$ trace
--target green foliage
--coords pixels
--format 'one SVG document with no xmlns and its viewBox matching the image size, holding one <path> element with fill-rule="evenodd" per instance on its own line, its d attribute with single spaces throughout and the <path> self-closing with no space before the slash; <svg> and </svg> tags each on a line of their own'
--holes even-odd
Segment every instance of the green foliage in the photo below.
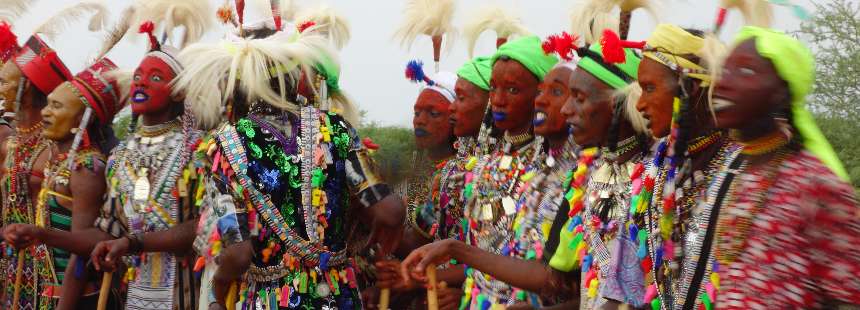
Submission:
<svg viewBox="0 0 860 310">
<path fill-rule="evenodd" d="M 380 145 L 380 149 L 375 152 L 373 157 L 380 169 L 380 173 L 383 179 L 389 184 L 398 184 L 406 178 L 409 173 L 413 168 L 414 159 L 417 150 L 415 144 L 413 131 L 409 128 L 394 126 L 380 126 L 375 123 L 369 123 L 358 129 L 359 135 L 363 138 L 371 138 L 375 144 Z"/>
<path fill-rule="evenodd" d="M 811 18 L 803 22 L 798 33 L 800 37 L 808 42 L 816 58 L 816 85 L 808 103 L 816 115 L 820 127 L 835 149 L 846 168 L 855 186 L 860 188 L 860 144 L 856 143 L 856 137 L 860 136 L 860 98 L 860 37 L 860 7 L 855 1 L 845 0 L 814 1 L 815 13 Z"/>
<path fill-rule="evenodd" d="M 120 142 L 126 139 L 129 124 L 131 120 L 131 114 L 125 114 L 127 115 L 121 116 L 114 120 L 113 125 L 113 130 L 115 135 Z"/>
</svg>

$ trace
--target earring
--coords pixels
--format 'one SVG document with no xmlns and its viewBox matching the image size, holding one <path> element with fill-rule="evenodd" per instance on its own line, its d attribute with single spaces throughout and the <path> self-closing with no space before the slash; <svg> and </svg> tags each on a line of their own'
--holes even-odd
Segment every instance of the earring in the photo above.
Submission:
<svg viewBox="0 0 860 310">
<path fill-rule="evenodd" d="M 785 112 L 773 112 L 771 115 L 776 124 L 778 128 L 785 136 L 789 140 L 791 140 L 793 136 L 791 128 L 791 125 Z"/>
</svg>

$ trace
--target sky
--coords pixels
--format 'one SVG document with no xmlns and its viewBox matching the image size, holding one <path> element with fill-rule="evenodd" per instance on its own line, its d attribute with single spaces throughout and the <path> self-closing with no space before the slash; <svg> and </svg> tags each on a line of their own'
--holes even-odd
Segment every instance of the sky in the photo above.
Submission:
<svg viewBox="0 0 860 310">
<path fill-rule="evenodd" d="M 342 65 L 341 88 L 353 98 L 362 110 L 367 111 L 366 120 L 385 125 L 411 126 L 412 106 L 419 93 L 419 86 L 406 80 L 403 73 L 406 63 L 412 59 L 421 59 L 428 64 L 426 71 L 433 71 L 432 46 L 429 37 L 419 37 L 409 50 L 393 40 L 393 34 L 401 21 L 401 12 L 407 0 L 330 0 L 326 1 L 294 0 L 299 7 L 309 7 L 321 4 L 331 5 L 341 12 L 351 23 L 352 39 L 340 54 Z M 533 33 L 542 37 L 568 30 L 570 26 L 569 17 L 571 10 L 579 0 L 563 1 L 539 0 L 458 0 L 453 25 L 459 28 L 481 8 L 491 5 L 499 5 L 510 8 L 519 15 L 526 27 Z M 50 42 L 73 72 L 79 72 L 100 47 L 101 34 L 87 32 L 85 20 L 71 25 L 59 38 Z M 659 0 L 661 6 L 659 22 L 673 23 L 686 28 L 710 29 L 714 22 L 718 0 Z M 13 23 L 21 44 L 39 24 L 66 6 L 78 2 L 70 0 L 38 0 L 26 14 Z M 107 56 L 122 68 L 134 70 L 146 50 L 146 40 L 141 34 L 129 33 Z M 467 60 L 466 41 L 458 39 L 442 53 L 441 67 L 442 71 L 454 71 Z M 640 10 L 634 12 L 629 39 L 634 40 L 645 40 L 658 21 Z M 774 28 L 790 31 L 797 30 L 801 21 L 787 8 L 775 7 Z M 490 54 L 495 50 L 495 34 L 490 31 L 483 34 L 476 45 L 475 55 Z M 722 38 L 727 41 L 741 26 L 742 16 L 735 10 L 728 15 Z M 132 0 L 108 0 L 114 20 L 125 7 L 131 4 Z M 254 10 L 251 2 L 260 0 L 249 0 L 246 21 L 267 18 L 262 10 Z M 205 37 L 204 41 L 217 41 L 225 31 L 219 24 Z M 813 0 L 791 0 L 811 11 Z M 212 0 L 214 11 L 224 0 Z"/>
</svg>

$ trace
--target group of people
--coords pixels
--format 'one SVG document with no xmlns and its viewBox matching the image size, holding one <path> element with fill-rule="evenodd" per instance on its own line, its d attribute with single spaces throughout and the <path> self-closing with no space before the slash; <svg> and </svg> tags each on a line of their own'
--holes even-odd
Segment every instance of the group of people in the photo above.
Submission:
<svg viewBox="0 0 860 310">
<path fill-rule="evenodd" d="M 355 309 L 384 307 L 395 309 L 615 309 L 782 309 L 860 307 L 860 211 L 847 173 L 803 104 L 814 83 L 814 60 L 808 49 L 793 37 L 766 27 L 767 1 L 724 1 L 715 29 L 697 30 L 659 23 L 645 41 L 627 41 L 632 10 L 650 7 L 648 1 L 585 1 L 574 14 L 573 29 L 541 40 L 501 8 L 487 9 L 467 27 L 466 37 L 473 41 L 488 29 L 498 35 L 496 52 L 472 58 L 454 72 L 439 71 L 441 45 L 452 29 L 453 0 L 409 0 L 397 36 L 408 45 L 424 34 L 433 40 L 436 71 L 426 74 L 421 60 L 407 63 L 406 78 L 423 86 L 415 102 L 413 121 L 416 145 L 421 152 L 403 192 L 381 179 L 372 154 L 378 146 L 356 133 L 357 109 L 341 87 L 338 51 L 350 39 L 346 20 L 328 6 L 299 12 L 271 0 L 271 19 L 246 23 L 243 1 L 227 2 L 212 16 L 209 0 L 152 0 L 135 2 L 110 26 L 105 6 L 91 0 L 74 5 L 51 17 L 20 46 L 10 20 L 0 22 L 0 99 L 3 103 L 2 142 L 1 308 L 8 309 Z M 73 75 L 48 43 L 70 19 L 91 15 L 90 30 L 106 33 L 104 44 L 82 72 Z M 137 32 L 150 42 L 137 68 L 127 73 L 105 56 L 116 43 Z M 731 7 L 743 10 L 748 23 L 727 46 L 714 37 Z M 118 142 L 111 127 L 115 116 L 127 105 L 132 115 L 125 139 Z M 218 43 L 199 42 L 217 17 L 229 30 Z M 1 16 L 16 16 L 28 5 L 10 2 Z"/>
</svg>

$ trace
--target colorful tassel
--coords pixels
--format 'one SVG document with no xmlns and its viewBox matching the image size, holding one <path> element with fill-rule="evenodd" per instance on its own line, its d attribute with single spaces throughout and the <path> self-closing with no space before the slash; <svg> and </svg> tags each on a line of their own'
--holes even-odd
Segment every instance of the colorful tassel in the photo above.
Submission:
<svg viewBox="0 0 860 310">
<path fill-rule="evenodd" d="M 11 25 L 5 22 L 0 22 L 0 62 L 7 62 L 16 53 L 19 48 L 16 35 L 11 29 Z"/>
<path fill-rule="evenodd" d="M 428 77 L 426 75 L 423 68 L 423 62 L 419 60 L 412 60 L 407 63 L 405 74 L 406 78 L 416 83 L 424 81 L 428 86 L 434 86 L 435 82 Z"/>
<path fill-rule="evenodd" d="M 160 48 L 160 44 L 157 39 L 153 33 L 155 27 L 153 21 L 145 21 L 139 26 L 138 33 L 143 33 L 147 34 L 150 42 L 150 50 L 156 50 Z"/>
<path fill-rule="evenodd" d="M 566 32 L 562 32 L 561 34 L 548 36 L 542 45 L 545 54 L 556 53 L 560 57 L 566 61 L 573 61 L 574 53 L 577 48 L 576 43 L 579 39 L 577 36 L 573 36 Z"/>
<path fill-rule="evenodd" d="M 646 42 L 637 42 L 621 40 L 619 36 L 613 30 L 606 29 L 600 43 L 602 47 L 604 62 L 611 64 L 618 64 L 626 62 L 626 54 L 623 48 L 629 48 L 644 49 Z"/>
</svg>

